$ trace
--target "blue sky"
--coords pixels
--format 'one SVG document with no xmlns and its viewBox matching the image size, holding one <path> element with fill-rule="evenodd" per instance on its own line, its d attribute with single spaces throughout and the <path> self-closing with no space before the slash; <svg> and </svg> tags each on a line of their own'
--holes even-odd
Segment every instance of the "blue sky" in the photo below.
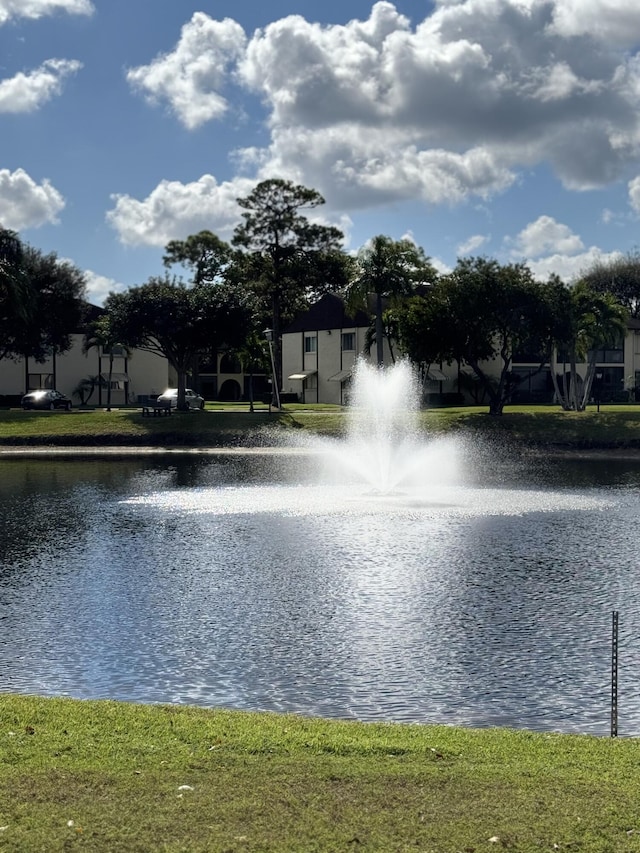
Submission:
<svg viewBox="0 0 640 853">
<path fill-rule="evenodd" d="M 568 281 L 595 260 L 637 249 L 640 207 L 640 4 L 626 0 L 401 0 L 394 2 L 275 0 L 269 3 L 177 0 L 0 0 L 0 224 L 18 231 L 26 242 L 71 260 L 87 272 L 90 299 L 99 304 L 109 290 L 121 290 L 162 272 L 161 255 L 166 242 L 208 228 L 228 240 L 240 215 L 236 202 L 261 179 L 280 176 L 319 189 L 327 201 L 320 215 L 345 231 L 347 249 L 354 251 L 375 234 L 412 238 L 445 270 L 461 255 L 484 254 L 505 261 L 526 260 L 540 278 L 554 271 Z"/>
</svg>

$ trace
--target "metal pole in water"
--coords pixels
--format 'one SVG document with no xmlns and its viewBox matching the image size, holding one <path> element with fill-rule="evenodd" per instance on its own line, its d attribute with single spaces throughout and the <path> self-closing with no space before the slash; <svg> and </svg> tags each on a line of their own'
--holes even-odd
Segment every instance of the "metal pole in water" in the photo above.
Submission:
<svg viewBox="0 0 640 853">
<path fill-rule="evenodd" d="M 613 611 L 612 616 L 612 642 L 611 665 L 611 737 L 617 737 L 618 733 L 618 611 Z"/>
</svg>

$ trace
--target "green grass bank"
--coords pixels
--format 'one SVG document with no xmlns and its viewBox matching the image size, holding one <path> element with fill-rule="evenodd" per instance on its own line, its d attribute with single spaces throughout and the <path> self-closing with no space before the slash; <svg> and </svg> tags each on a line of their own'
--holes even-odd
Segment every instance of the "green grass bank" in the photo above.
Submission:
<svg viewBox="0 0 640 853">
<path fill-rule="evenodd" d="M 26 697 L 0 694 L 0 850 L 25 853 L 66 851 L 196 853 L 200 851 L 302 853 L 317 851 L 436 851 L 440 853 L 493 853 L 497 850 L 603 852 L 640 850 L 640 741 L 493 729 L 479 730 L 434 726 L 367 724 L 172 706 L 140 706 L 112 702 Z"/>
<path fill-rule="evenodd" d="M 340 437 L 347 428 L 349 411 L 339 407 L 287 406 L 280 412 L 268 412 L 265 408 L 251 413 L 245 403 L 223 407 L 209 406 L 204 412 L 175 413 L 168 417 L 143 417 L 139 409 L 95 410 L 75 410 L 70 413 L 0 410 L 0 445 L 117 446 L 194 447 L 257 446 L 283 442 L 292 433 L 307 433 Z M 421 412 L 418 419 L 425 434 L 457 434 L 537 448 L 580 449 L 640 449 L 640 405 L 603 406 L 599 413 L 592 407 L 585 413 L 563 412 L 557 407 L 508 407 L 502 417 L 490 417 L 485 408 L 434 409 Z"/>
</svg>

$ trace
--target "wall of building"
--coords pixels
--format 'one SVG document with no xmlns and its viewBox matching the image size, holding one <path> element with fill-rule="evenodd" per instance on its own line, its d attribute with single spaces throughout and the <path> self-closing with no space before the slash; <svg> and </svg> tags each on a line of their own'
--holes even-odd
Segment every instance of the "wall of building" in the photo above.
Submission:
<svg viewBox="0 0 640 853">
<path fill-rule="evenodd" d="M 70 351 L 40 363 L 30 359 L 28 363 L 28 378 L 25 360 L 11 361 L 7 359 L 0 360 L 0 395 L 16 396 L 34 388 L 54 387 L 59 391 L 71 397 L 77 405 L 79 399 L 73 396 L 76 388 L 81 381 L 89 377 L 109 374 L 109 357 L 96 348 L 83 352 L 84 335 L 76 333 L 73 337 L 73 345 Z M 114 356 L 113 374 L 127 374 L 129 383 L 117 379 L 112 384 L 111 405 L 125 404 L 127 391 L 130 401 L 135 401 L 138 395 L 158 395 L 168 386 L 168 366 L 165 358 L 135 349 L 129 357 Z M 100 394 L 97 388 L 89 402 L 98 405 Z M 101 388 L 102 403 L 106 403 L 107 389 Z"/>
<path fill-rule="evenodd" d="M 349 402 L 350 374 L 354 368 L 357 358 L 362 356 L 365 345 L 367 327 L 351 327 L 331 329 L 309 330 L 284 334 L 282 339 L 283 379 L 281 391 L 286 394 L 296 394 L 300 402 L 343 405 Z M 388 364 L 392 358 L 385 340 L 385 360 Z M 375 353 L 365 357 L 370 361 L 375 360 Z M 291 378 L 305 373 L 310 374 L 304 378 Z"/>
</svg>

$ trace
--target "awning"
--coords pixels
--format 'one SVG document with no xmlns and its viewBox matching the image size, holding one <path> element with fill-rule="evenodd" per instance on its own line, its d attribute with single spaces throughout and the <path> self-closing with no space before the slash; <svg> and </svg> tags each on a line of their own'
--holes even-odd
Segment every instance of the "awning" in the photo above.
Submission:
<svg viewBox="0 0 640 853">
<path fill-rule="evenodd" d="M 437 368 L 430 368 L 427 374 L 427 379 L 434 381 L 447 381 L 448 377 L 443 373 L 443 371 Z"/>
<path fill-rule="evenodd" d="M 316 375 L 317 370 L 308 370 L 306 371 L 302 370 L 288 376 L 288 380 L 304 380 L 310 376 Z"/>
<path fill-rule="evenodd" d="M 350 378 L 352 374 L 352 370 L 343 370 L 329 377 L 327 381 L 332 381 L 343 382 Z"/>
<path fill-rule="evenodd" d="M 100 375 L 102 380 L 108 381 L 111 379 L 112 382 L 121 382 L 125 383 L 130 381 L 128 374 L 119 372 L 112 372 L 111 375 L 107 372 L 102 372 Z"/>
</svg>

